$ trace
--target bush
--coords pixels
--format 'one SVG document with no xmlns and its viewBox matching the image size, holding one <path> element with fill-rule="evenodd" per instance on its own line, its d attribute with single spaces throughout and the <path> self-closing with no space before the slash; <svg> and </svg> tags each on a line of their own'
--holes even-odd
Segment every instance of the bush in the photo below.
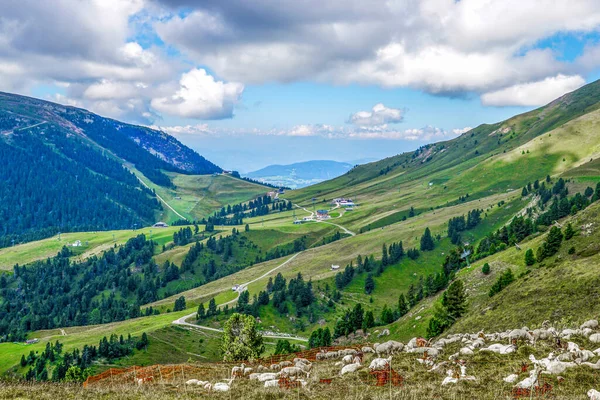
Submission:
<svg viewBox="0 0 600 400">
<path fill-rule="evenodd" d="M 528 249 L 525 254 L 525 263 L 527 266 L 531 266 L 535 264 L 536 261 L 533 250 L 532 249 Z"/>
<path fill-rule="evenodd" d="M 499 276 L 497 280 L 491 288 L 490 287 L 489 296 L 491 297 L 493 296 L 502 290 L 507 286 L 514 281 L 514 276 L 512 271 L 509 267 L 503 274 Z"/>
<path fill-rule="evenodd" d="M 482 272 L 484 275 L 488 275 L 491 271 L 490 265 L 487 263 L 485 263 L 482 268 Z"/>
<path fill-rule="evenodd" d="M 575 247 L 571 247 L 568 251 L 568 254 L 573 255 L 571 254 L 575 254 Z"/>
</svg>

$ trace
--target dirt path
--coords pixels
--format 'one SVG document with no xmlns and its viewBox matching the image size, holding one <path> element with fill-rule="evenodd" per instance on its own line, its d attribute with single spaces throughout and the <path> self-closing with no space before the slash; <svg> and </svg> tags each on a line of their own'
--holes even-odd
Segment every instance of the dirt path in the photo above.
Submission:
<svg viewBox="0 0 600 400">
<path fill-rule="evenodd" d="M 276 267 L 268 271 L 259 277 L 245 283 L 239 285 L 238 289 L 236 290 L 237 294 L 235 299 L 219 305 L 220 307 L 237 302 L 240 295 L 242 293 L 246 290 L 247 286 L 268 276 L 279 269 L 285 266 L 303 252 L 299 252 L 294 255 Z M 187 320 L 195 316 L 196 312 L 187 315 L 171 322 L 175 325 L 184 326 L 216 332 L 222 332 L 222 330 L 205 326 L 188 323 Z M 282 339 L 292 339 L 306 342 L 309 341 L 305 338 L 285 334 L 279 335 L 274 335 L 268 334 L 263 336 L 267 338 Z M 222 291 L 211 293 L 212 294 L 220 293 Z"/>
<path fill-rule="evenodd" d="M 168 203 L 157 193 L 155 192 L 156 197 L 163 203 L 172 211 L 178 216 L 182 219 L 187 220 L 187 218 L 182 215 L 178 212 Z M 138 180 L 147 188 L 151 190 L 152 190 L 143 180 L 138 177 Z"/>
</svg>

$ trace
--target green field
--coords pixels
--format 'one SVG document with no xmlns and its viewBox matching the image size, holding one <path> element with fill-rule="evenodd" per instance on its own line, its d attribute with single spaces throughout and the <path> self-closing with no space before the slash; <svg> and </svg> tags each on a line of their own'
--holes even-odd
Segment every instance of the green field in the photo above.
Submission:
<svg viewBox="0 0 600 400">
<path fill-rule="evenodd" d="M 76 258 L 86 258 L 93 255 L 97 255 L 115 245 L 119 246 L 124 244 L 127 240 L 140 234 L 144 234 L 151 238 L 160 245 L 166 244 L 172 240 L 174 232 L 180 229 L 180 227 L 154 228 L 147 227 L 142 229 L 130 230 L 105 231 L 87 232 L 61 233 L 59 241 L 58 235 L 53 237 L 39 241 L 26 243 L 7 248 L 0 249 L 0 270 L 11 270 L 15 264 L 24 265 L 34 261 L 44 259 L 55 256 L 64 246 L 70 246 L 76 241 L 81 241 L 81 247 L 71 247 L 77 255 Z"/>
</svg>

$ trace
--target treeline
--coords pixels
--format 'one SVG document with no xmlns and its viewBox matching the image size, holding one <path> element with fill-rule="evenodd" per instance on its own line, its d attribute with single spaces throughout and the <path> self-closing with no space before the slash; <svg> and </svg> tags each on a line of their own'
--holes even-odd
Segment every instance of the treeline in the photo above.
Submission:
<svg viewBox="0 0 600 400">
<path fill-rule="evenodd" d="M 30 381 L 83 382 L 89 375 L 89 369 L 93 363 L 102 358 L 109 362 L 132 354 L 135 349 L 141 350 L 147 347 L 149 343 L 148 336 L 144 332 L 139 340 L 130 335 L 125 339 L 122 335 L 118 337 L 114 333 L 108 340 L 105 336 L 100 341 L 98 347 L 85 345 L 81 350 L 76 348 L 71 352 L 63 352 L 63 345 L 59 341 L 47 343 L 44 351 L 39 355 L 31 351 L 26 358 L 23 354 L 20 361 L 21 368 L 30 367 L 24 375 L 24 379 Z M 53 370 L 50 376 L 49 369 Z"/>
<path fill-rule="evenodd" d="M 352 262 L 346 266 L 343 272 L 338 272 L 335 277 L 335 285 L 338 290 L 341 290 L 352 282 L 355 277 L 365 272 L 368 274 L 365 287 L 365 291 L 368 293 L 372 292 L 374 288 L 373 276 L 380 276 L 384 271 L 387 266 L 395 264 L 401 260 L 405 255 L 413 259 L 419 258 L 419 250 L 415 249 L 409 249 L 405 254 L 402 241 L 396 243 L 392 243 L 389 247 L 384 244 L 382 246 L 382 256 L 380 260 L 375 260 L 373 255 L 363 258 L 360 254 L 356 260 L 356 267 L 354 267 Z"/>
<path fill-rule="evenodd" d="M 43 135 L 35 135 L 30 132 L 12 134 L 10 142 L 0 140 L 0 182 L 0 248 L 17 243 L 45 238 L 60 232 L 124 229 L 150 224 L 154 219 L 155 213 L 162 208 L 151 190 L 142 187 L 134 176 L 115 160 L 104 156 L 77 137 L 68 137 L 57 128 L 46 124 Z"/>
<path fill-rule="evenodd" d="M 94 256 L 82 262 L 71 261 L 68 257 L 72 255 L 69 249 L 65 247 L 56 257 L 24 266 L 15 265 L 13 274 L 3 273 L 0 277 L 0 341 L 19 341 L 24 339 L 27 332 L 36 330 L 107 323 L 140 316 L 140 305 L 158 300 L 157 290 L 163 283 L 157 267 L 152 260 L 155 244 L 143 235 L 139 235 L 120 247 L 107 250 L 101 257 Z"/>
<path fill-rule="evenodd" d="M 222 314 L 234 312 L 251 315 L 258 317 L 260 313 L 261 308 L 270 304 L 275 308 L 280 315 L 284 316 L 293 312 L 296 318 L 307 316 L 312 320 L 318 311 L 316 308 L 317 301 L 311 281 L 306 282 L 301 273 L 288 281 L 283 277 L 281 273 L 278 273 L 275 278 L 270 278 L 264 291 L 261 291 L 250 299 L 250 295 L 247 290 L 240 293 L 236 306 L 231 309 L 227 306 L 222 310 L 219 310 L 213 297 L 210 301 L 207 309 L 202 302 L 198 307 L 197 318 L 201 320 Z"/>
<path fill-rule="evenodd" d="M 568 197 L 568 189 L 565 181 L 561 178 L 548 190 L 545 184 L 552 182 L 548 176 L 544 182 L 535 181 L 534 185 L 529 185 L 524 188 L 528 194 L 539 194 L 538 208 L 542 211 L 534 220 L 532 208 L 527 210 L 528 217 L 522 216 L 515 217 L 509 224 L 488 235 L 479 242 L 476 253 L 476 258 L 480 259 L 495 253 L 520 242 L 530 235 L 539 231 L 538 226 L 548 226 L 560 219 L 569 215 L 573 215 L 582 210 L 600 198 L 600 183 L 597 184 L 595 190 L 590 187 L 586 188 L 584 194 L 576 193 L 573 197 Z M 541 258 L 548 257 L 542 249 Z M 548 208 L 548 203 L 552 200 L 551 204 Z"/>
<path fill-rule="evenodd" d="M 448 236 L 450 239 L 452 244 L 457 245 L 462 241 L 461 232 L 472 229 L 480 223 L 482 210 L 475 209 L 468 212 L 466 219 L 464 215 L 456 217 L 450 219 L 448 223 Z"/>
<path fill-rule="evenodd" d="M 202 220 L 201 223 L 205 224 L 220 225 L 243 225 L 243 218 L 250 218 L 267 215 L 273 212 L 282 212 L 293 208 L 291 201 L 274 201 L 269 195 L 264 195 L 245 203 L 240 203 L 232 206 L 222 207 L 220 211 L 216 212 L 211 216 Z"/>
</svg>

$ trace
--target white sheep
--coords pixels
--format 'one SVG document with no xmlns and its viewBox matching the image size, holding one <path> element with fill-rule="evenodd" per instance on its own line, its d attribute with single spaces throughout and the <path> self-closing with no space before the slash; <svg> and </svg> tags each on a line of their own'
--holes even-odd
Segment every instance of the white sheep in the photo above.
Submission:
<svg viewBox="0 0 600 400">
<path fill-rule="evenodd" d="M 242 363 L 240 366 L 236 366 L 232 367 L 231 374 L 232 377 L 240 376 L 244 376 L 244 370 L 246 366 Z"/>
<path fill-rule="evenodd" d="M 591 400 L 600 400 L 600 391 L 594 389 L 590 389 L 589 391 L 588 389 L 587 395 L 590 399 Z"/>
<path fill-rule="evenodd" d="M 354 355 L 347 355 L 342 358 L 342 360 L 343 364 L 347 365 L 352 363 L 354 357 L 352 356 Z"/>
<path fill-rule="evenodd" d="M 591 320 L 589 320 L 583 323 L 580 327 L 582 330 L 587 328 L 592 329 L 597 329 L 599 325 L 599 323 L 597 320 L 593 319 Z"/>
<path fill-rule="evenodd" d="M 509 383 L 513 383 L 518 379 L 518 375 L 516 374 L 512 374 L 507 377 L 503 378 L 503 381 Z"/>
<path fill-rule="evenodd" d="M 361 348 L 361 351 L 364 353 L 373 353 L 375 352 L 373 348 L 368 346 L 365 346 Z"/>
<path fill-rule="evenodd" d="M 372 360 L 369 366 L 369 370 L 371 371 L 382 370 L 386 370 L 390 368 L 390 364 L 392 359 L 392 357 L 388 357 L 390 358 L 376 358 Z"/>
<path fill-rule="evenodd" d="M 503 355 L 512 353 L 516 351 L 516 347 L 513 345 L 492 344 L 486 348 L 479 349 L 481 350 L 479 351 L 490 351 L 498 354 L 502 354 Z"/>
<path fill-rule="evenodd" d="M 344 375 L 348 373 L 352 373 L 355 372 L 363 366 L 360 364 L 347 364 L 349 365 L 345 365 L 340 372 L 340 375 Z"/>
<path fill-rule="evenodd" d="M 278 379 L 274 379 L 272 380 L 268 380 L 264 382 L 264 387 L 267 388 L 279 387 L 279 381 Z"/>
<path fill-rule="evenodd" d="M 280 371 L 279 376 L 294 377 L 307 375 L 305 376 L 309 376 L 309 372 L 297 367 L 285 367 Z"/>
<path fill-rule="evenodd" d="M 221 382 L 215 383 L 211 389 L 217 392 L 228 392 L 231 388 L 231 384 L 233 380 L 234 379 L 231 379 L 226 382 L 228 383 Z"/>
</svg>

